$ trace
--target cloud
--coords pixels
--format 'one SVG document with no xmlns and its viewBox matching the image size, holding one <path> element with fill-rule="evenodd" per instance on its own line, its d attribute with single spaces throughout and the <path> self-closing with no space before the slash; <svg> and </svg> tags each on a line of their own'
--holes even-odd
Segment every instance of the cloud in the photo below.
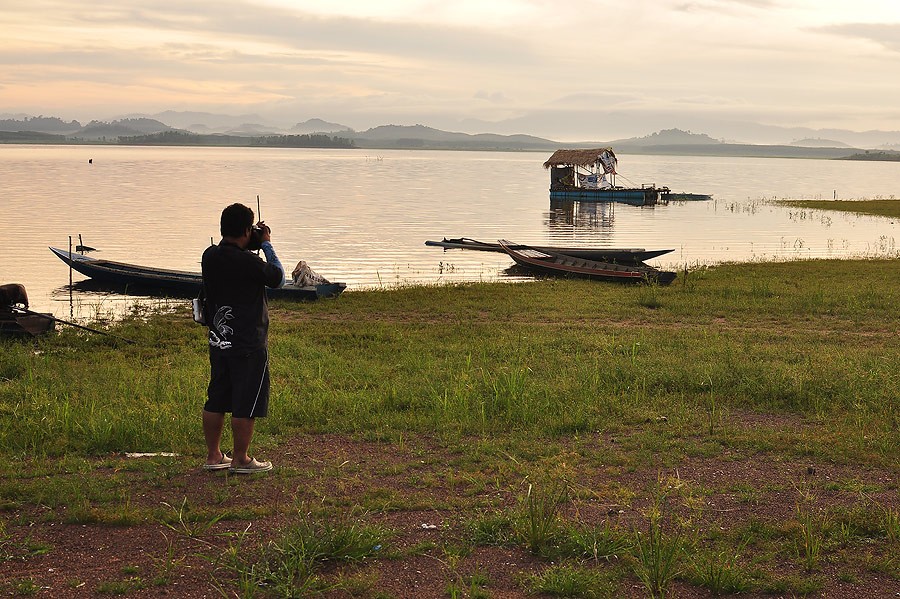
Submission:
<svg viewBox="0 0 900 599">
<path fill-rule="evenodd" d="M 811 28 L 811 31 L 832 35 L 873 42 L 895 52 L 900 52 L 900 23 L 847 23 Z"/>
<path fill-rule="evenodd" d="M 775 7 L 774 0 L 698 0 L 680 3 L 673 6 L 673 10 L 680 12 L 712 12 L 726 14 L 732 14 L 741 9 L 747 8 L 752 9 L 769 9 Z"/>
<path fill-rule="evenodd" d="M 501 92 L 488 92 L 483 90 L 479 90 L 474 94 L 473 98 L 480 100 L 485 100 L 491 103 L 498 104 L 509 104 L 513 101 Z"/>
<path fill-rule="evenodd" d="M 195 38 L 204 38 L 207 43 L 225 45 L 242 42 L 272 45 L 304 51 L 313 50 L 368 53 L 406 58 L 463 62 L 487 59 L 494 63 L 518 63 L 532 55 L 529 45 L 476 27 L 444 26 L 425 23 L 406 23 L 338 16 L 329 17 L 241 0 L 210 1 L 128 0 L 106 4 L 101 0 L 85 6 L 58 0 L 36 0 L 42 14 L 55 14 L 51 26 L 80 29 L 95 28 L 106 31 L 141 32 L 137 39 L 152 39 L 155 35 L 170 36 L 177 32 Z M 14 9 L 20 20 L 27 14 L 26 8 Z"/>
</svg>

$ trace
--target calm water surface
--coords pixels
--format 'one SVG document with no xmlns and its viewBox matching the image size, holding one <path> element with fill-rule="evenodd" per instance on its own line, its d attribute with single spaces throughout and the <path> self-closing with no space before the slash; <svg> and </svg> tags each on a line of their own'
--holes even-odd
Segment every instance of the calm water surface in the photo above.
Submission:
<svg viewBox="0 0 900 599">
<path fill-rule="evenodd" d="M 502 279 L 512 262 L 505 255 L 477 252 L 449 251 L 423 246 L 424 240 L 464 236 L 489 241 L 504 238 L 524 244 L 672 248 L 676 251 L 652 262 L 659 267 L 673 268 L 721 262 L 822 257 L 898 256 L 898 222 L 891 219 L 779 207 L 772 198 L 868 198 L 900 196 L 900 164 L 815 160 L 640 156 L 620 155 L 620 183 L 668 185 L 673 191 L 713 194 L 714 201 L 673 203 L 654 207 L 582 203 L 551 205 L 548 196 L 549 175 L 541 166 L 550 153 L 204 148 L 154 148 L 99 146 L 20 146 L 0 145 L 0 180 L 3 189 L 0 247 L 0 283 L 21 282 L 28 288 L 33 308 L 69 314 L 68 268 L 47 250 L 47 246 L 67 247 L 70 236 L 100 250 L 93 256 L 168 268 L 199 270 L 199 257 L 212 238 L 218 241 L 218 220 L 222 207 L 238 200 L 256 209 L 259 194 L 262 216 L 273 229 L 273 244 L 288 271 L 302 258 L 328 279 L 347 282 L 349 289 L 406 284 Z M 81 293 L 77 302 L 110 306 L 135 300 Z"/>
</svg>

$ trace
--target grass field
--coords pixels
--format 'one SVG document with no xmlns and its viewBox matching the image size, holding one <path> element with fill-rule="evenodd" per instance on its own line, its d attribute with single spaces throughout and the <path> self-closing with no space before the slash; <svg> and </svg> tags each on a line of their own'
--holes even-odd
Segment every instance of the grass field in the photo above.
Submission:
<svg viewBox="0 0 900 599">
<path fill-rule="evenodd" d="M 900 218 L 900 199 L 890 199 L 862 200 L 779 200 L 779 203 L 795 207 L 824 210 L 832 210 L 896 218 Z"/>
<path fill-rule="evenodd" d="M 204 473 L 199 417 L 208 373 L 204 334 L 182 306 L 169 313 L 136 313 L 114 326 L 114 333 L 139 341 L 133 346 L 70 329 L 34 342 L 3 342 L 0 360 L 0 590 L 15 594 L 40 593 L 167 595 L 417 597 L 567 596 L 582 597 L 707 596 L 711 594 L 869 596 L 900 591 L 900 446 L 900 318 L 896 260 L 731 264 L 682 274 L 669 288 L 552 280 L 515 284 L 474 284 L 345 293 L 339 300 L 305 304 L 273 303 L 270 339 L 273 383 L 270 416 L 258 423 L 254 452 L 277 465 L 272 474 L 247 478 Z M 129 558 L 97 560 L 104 547 L 132 548 Z M 128 459 L 126 452 L 174 454 Z M 95 544 L 78 550 L 77 536 Z"/>
</svg>

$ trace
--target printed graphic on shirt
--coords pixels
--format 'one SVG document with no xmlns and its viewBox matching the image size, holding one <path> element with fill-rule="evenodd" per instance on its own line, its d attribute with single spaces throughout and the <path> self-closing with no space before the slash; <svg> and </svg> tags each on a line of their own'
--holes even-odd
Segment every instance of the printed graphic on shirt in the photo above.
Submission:
<svg viewBox="0 0 900 599">
<path fill-rule="evenodd" d="M 217 311 L 213 319 L 213 326 L 209 332 L 209 344 L 213 347 L 220 349 L 230 349 L 233 343 L 228 339 L 234 332 L 232 328 L 227 325 L 227 321 L 234 319 L 231 306 L 222 306 Z"/>
</svg>

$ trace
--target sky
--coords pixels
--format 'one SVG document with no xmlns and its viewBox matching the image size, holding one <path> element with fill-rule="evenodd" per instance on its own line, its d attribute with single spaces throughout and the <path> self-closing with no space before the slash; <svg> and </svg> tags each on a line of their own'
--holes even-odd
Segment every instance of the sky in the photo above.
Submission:
<svg viewBox="0 0 900 599">
<path fill-rule="evenodd" d="M 900 3 L 896 0 L 493 0 L 90 0 L 0 0 L 0 115 L 43 115 L 84 122 L 172 110 L 244 115 L 253 121 L 291 125 L 315 117 L 361 130 L 384 124 L 422 124 L 451 131 L 531 134 L 558 140 L 605 139 L 648 134 L 663 128 L 681 128 L 723 139 L 764 135 L 765 127 L 900 131 Z"/>
</svg>

